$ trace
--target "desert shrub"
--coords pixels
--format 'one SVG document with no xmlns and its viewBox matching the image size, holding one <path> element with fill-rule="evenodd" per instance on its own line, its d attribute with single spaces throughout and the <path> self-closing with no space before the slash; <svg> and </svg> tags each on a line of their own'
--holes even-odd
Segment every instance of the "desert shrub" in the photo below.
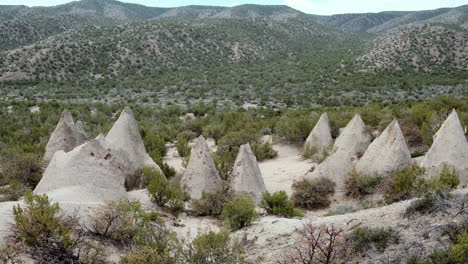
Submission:
<svg viewBox="0 0 468 264">
<path fill-rule="evenodd" d="M 118 201 L 110 201 L 94 211 L 90 218 L 89 230 L 90 230 L 92 234 L 109 239 L 119 244 L 127 246 L 133 246 L 136 244 L 135 240 L 139 237 L 144 237 L 146 230 L 150 229 L 153 221 L 155 221 L 159 224 L 162 224 L 161 220 L 154 213 L 147 213 L 142 210 L 139 201 L 131 202 L 127 200 L 122 200 Z"/>
<path fill-rule="evenodd" d="M 177 254 L 172 254 L 172 252 L 167 252 L 165 251 L 161 252 L 156 248 L 149 246 L 141 246 L 135 250 L 128 253 L 122 256 L 121 255 L 120 264 L 139 264 L 143 263 L 152 264 L 175 264 L 180 263 L 179 260 L 180 256 Z"/>
<path fill-rule="evenodd" d="M 232 171 L 235 161 L 236 156 L 229 152 L 225 152 L 221 153 L 215 152 L 217 153 L 213 153 L 213 159 L 218 172 L 221 179 L 226 181 L 229 180 L 230 174 L 231 176 Z"/>
<path fill-rule="evenodd" d="M 460 180 L 457 172 L 455 168 L 451 169 L 448 165 L 444 164 L 443 168 L 439 175 L 431 180 L 430 180 L 429 184 L 429 188 L 434 191 L 439 192 L 446 192 L 451 190 L 455 188 L 460 184 Z"/>
<path fill-rule="evenodd" d="M 203 192 L 201 199 L 195 199 L 191 201 L 193 211 L 196 215 L 201 216 L 210 216 L 217 217 L 221 216 L 223 209 L 224 205 L 235 198 L 235 196 L 233 192 L 222 189 L 214 192 Z"/>
<path fill-rule="evenodd" d="M 328 226 L 315 227 L 307 223 L 301 231 L 301 240 L 295 245 L 288 249 L 276 263 L 281 264 L 295 264 L 314 263 L 333 264 L 352 263 L 354 257 L 348 240 L 343 230 L 335 227 L 326 227 Z"/>
<path fill-rule="evenodd" d="M 207 138 L 212 138 L 214 139 L 216 143 L 225 135 L 226 131 L 225 126 L 222 124 L 209 124 L 203 128 L 203 130 L 202 134 Z"/>
<path fill-rule="evenodd" d="M 7 201 L 16 201 L 23 195 L 27 188 L 24 186 L 18 181 L 14 180 L 15 181 L 10 181 L 9 185 L 4 186 L 0 187 L 0 202 Z"/>
<path fill-rule="evenodd" d="M 304 111 L 290 110 L 283 114 L 276 124 L 275 129 L 276 133 L 281 137 L 283 137 L 290 142 L 296 143 L 300 143 L 304 142 L 312 129 L 315 123 L 309 113 Z"/>
<path fill-rule="evenodd" d="M 147 134 L 144 138 L 144 142 L 147 152 L 152 154 L 156 156 L 164 157 L 167 153 L 167 149 L 165 145 L 166 143 L 163 137 L 158 134 L 154 133 L 150 133 L 152 134 Z"/>
<path fill-rule="evenodd" d="M 281 216 L 288 217 L 303 216 L 303 213 L 299 210 L 294 208 L 294 204 L 288 197 L 285 191 L 278 191 L 272 194 L 268 192 L 264 192 L 262 199 L 260 203 L 260 207 L 266 210 L 268 214 L 278 215 Z"/>
<path fill-rule="evenodd" d="M 13 209 L 14 223 L 12 230 L 16 241 L 24 244 L 27 248 L 27 252 L 30 253 L 31 257 L 43 263 L 47 263 L 53 260 L 59 259 L 65 262 L 74 262 L 80 258 L 76 255 L 76 249 L 81 238 L 80 236 L 74 233 L 77 223 L 76 219 L 67 218 L 62 215 L 58 203 L 51 204 L 46 195 L 34 195 L 29 191 L 24 194 L 24 200 L 25 206 L 16 205 Z"/>
<path fill-rule="evenodd" d="M 257 220 L 259 217 L 255 209 L 255 205 L 251 198 L 245 196 L 241 196 L 229 202 L 224 205 L 223 210 L 221 216 L 226 222 L 230 229 L 234 231 L 243 228 L 243 227 L 251 225 L 253 221 Z"/>
<path fill-rule="evenodd" d="M 175 214 L 177 214 L 183 210 L 184 206 L 184 202 L 187 198 L 187 196 L 182 189 L 178 186 L 170 182 L 164 175 L 153 169 L 149 174 L 148 178 L 150 178 L 149 183 L 147 187 L 147 191 L 151 198 L 157 205 L 162 206 L 166 206 Z"/>
<path fill-rule="evenodd" d="M 336 183 L 329 179 L 324 177 L 311 180 L 303 180 L 293 183 L 293 192 L 292 199 L 296 207 L 307 209 L 318 209 L 328 207 L 331 203 L 330 199 L 330 195 L 334 194 L 335 190 Z"/>
<path fill-rule="evenodd" d="M 256 142 L 252 144 L 252 150 L 258 161 L 261 161 L 274 158 L 277 157 L 278 153 L 277 151 L 273 149 L 272 145 L 269 142 L 259 143 Z"/>
<path fill-rule="evenodd" d="M 342 205 L 338 206 L 329 210 L 324 216 L 330 216 L 337 215 L 341 215 L 355 212 L 359 210 L 359 208 L 357 208 L 351 205 Z"/>
<path fill-rule="evenodd" d="M 0 263 L 9 264 L 23 263 L 19 260 L 19 256 L 23 250 L 21 247 L 21 244 L 8 244 L 8 245 L 1 247 L 0 248 Z"/>
<path fill-rule="evenodd" d="M 306 143 L 303 149 L 302 156 L 305 159 L 311 159 L 316 156 L 319 151 L 317 146 L 312 146 L 308 143 Z"/>
<path fill-rule="evenodd" d="M 190 156 L 191 148 L 189 144 L 189 141 L 192 137 L 192 135 L 183 132 L 177 136 L 177 139 L 176 148 L 181 158 L 182 157 L 188 157 Z"/>
<path fill-rule="evenodd" d="M 399 236 L 397 232 L 390 228 L 378 228 L 360 227 L 353 230 L 350 235 L 350 239 L 354 250 L 358 252 L 362 252 L 369 249 L 375 247 L 378 251 L 383 252 L 390 244 L 394 244 L 399 242 Z"/>
<path fill-rule="evenodd" d="M 34 189 L 39 182 L 42 177 L 43 169 L 43 164 L 41 156 L 36 154 L 30 153 L 18 153 L 8 156 L 2 165 L 2 169 L 0 173 L 0 185 L 9 184 L 12 182 L 16 182 L 30 189 Z"/>
<path fill-rule="evenodd" d="M 458 237 L 466 232 L 468 232 L 468 219 L 466 219 L 458 223 L 454 222 L 447 225 L 444 228 L 442 235 L 447 236 L 448 236 L 451 242 L 455 244 L 458 240 Z"/>
<path fill-rule="evenodd" d="M 427 185 L 424 179 L 425 169 L 420 167 L 414 164 L 412 167 L 393 173 L 390 177 L 388 182 L 385 183 L 386 188 L 384 198 L 387 203 L 391 203 L 411 198 L 419 195 L 423 193 L 427 190 Z"/>
<path fill-rule="evenodd" d="M 213 232 L 209 232 L 209 233 L 198 235 L 187 248 L 185 263 L 192 264 L 244 264 L 251 263 L 246 260 L 244 249 L 240 243 L 236 241 L 232 241 L 228 232 L 221 232 L 217 233 Z"/>
<path fill-rule="evenodd" d="M 381 178 L 377 176 L 368 175 L 359 173 L 355 170 L 349 173 L 345 181 L 345 185 L 346 195 L 355 198 L 362 198 L 366 195 L 373 193 L 376 186 L 381 182 Z"/>
<path fill-rule="evenodd" d="M 109 255 L 105 247 L 96 243 L 89 241 L 88 241 L 84 243 L 84 245 L 80 250 L 79 257 L 80 263 L 99 264 L 104 264 L 108 263 L 107 258 Z"/>
<path fill-rule="evenodd" d="M 404 216 L 407 217 L 414 215 L 415 213 L 426 214 L 427 214 L 433 211 L 436 207 L 436 203 L 435 199 L 434 194 L 427 194 L 422 198 L 418 199 L 412 202 L 411 203 L 405 211 Z"/>
</svg>

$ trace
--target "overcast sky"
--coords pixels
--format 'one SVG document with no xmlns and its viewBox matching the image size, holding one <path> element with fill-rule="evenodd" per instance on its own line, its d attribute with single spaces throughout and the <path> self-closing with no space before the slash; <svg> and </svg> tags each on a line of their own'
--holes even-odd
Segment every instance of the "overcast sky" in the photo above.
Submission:
<svg viewBox="0 0 468 264">
<path fill-rule="evenodd" d="M 248 3 L 255 4 L 276 5 L 280 4 L 287 5 L 307 13 L 325 15 L 345 13 L 379 12 L 382 11 L 408 11 L 434 9 L 444 7 L 453 7 L 468 4 L 468 0 L 216 0 L 126 0 L 122 2 L 137 3 L 149 6 L 165 7 L 169 7 L 189 5 L 203 5 L 226 6 L 231 6 Z M 69 2 L 71 0 L 0 0 L 0 5 L 16 5 L 21 4 L 31 6 L 48 6 L 61 4 Z"/>
</svg>

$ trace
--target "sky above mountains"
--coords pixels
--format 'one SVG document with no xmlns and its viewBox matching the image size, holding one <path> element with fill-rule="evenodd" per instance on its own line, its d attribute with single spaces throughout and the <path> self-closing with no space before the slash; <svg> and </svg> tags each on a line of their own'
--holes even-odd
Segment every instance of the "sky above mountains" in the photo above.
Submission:
<svg viewBox="0 0 468 264">
<path fill-rule="evenodd" d="M 243 4 L 286 5 L 302 11 L 306 13 L 324 15 L 347 13 L 382 12 L 383 11 L 409 11 L 435 9 L 445 7 L 454 7 L 468 4 L 468 0 L 123 0 L 123 2 L 136 3 L 148 6 L 163 7 L 172 7 L 190 5 L 232 6 Z M 30 6 L 49 6 L 63 4 L 71 1 L 69 0 L 0 0 L 0 5 L 18 5 L 20 4 Z"/>
</svg>

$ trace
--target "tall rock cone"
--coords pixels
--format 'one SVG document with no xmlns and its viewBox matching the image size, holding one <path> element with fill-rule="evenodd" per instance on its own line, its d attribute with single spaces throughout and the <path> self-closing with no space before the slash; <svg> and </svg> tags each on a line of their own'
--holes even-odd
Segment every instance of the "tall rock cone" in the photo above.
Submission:
<svg viewBox="0 0 468 264">
<path fill-rule="evenodd" d="M 86 142 L 88 140 L 88 136 L 85 130 L 84 125 L 82 122 L 83 121 L 77 121 L 75 124 L 75 129 L 77 140 L 82 142 Z"/>
<path fill-rule="evenodd" d="M 84 135 L 80 135 L 80 133 L 76 127 L 71 114 L 68 110 L 64 110 L 58 123 L 55 129 L 51 135 L 45 149 L 44 160 L 47 164 L 51 160 L 56 151 L 63 150 L 64 152 L 68 152 L 72 150 L 76 147 L 84 143 L 88 138 Z"/>
<path fill-rule="evenodd" d="M 126 191 L 124 185 L 128 161 L 123 157 L 112 150 L 104 147 L 101 141 L 94 139 L 86 143 L 77 147 L 69 152 L 57 151 L 50 162 L 45 171 L 41 180 L 35 189 L 33 193 L 42 194 L 48 194 L 54 201 L 63 202 L 91 202 L 111 200 L 117 200 L 126 196 Z"/>
<path fill-rule="evenodd" d="M 433 143 L 421 163 L 421 166 L 426 168 L 427 176 L 432 177 L 438 175 L 444 166 L 447 165 L 457 170 L 460 180 L 462 184 L 468 184 L 468 143 L 464 134 L 463 128 L 460 122 L 457 112 L 454 109 L 452 112 L 435 135 Z"/>
<path fill-rule="evenodd" d="M 236 191 L 246 193 L 257 204 L 261 201 L 263 192 L 266 192 L 266 189 L 262 175 L 255 156 L 251 149 L 250 144 L 246 144 L 241 146 L 237 155 L 234 165 L 232 175 L 232 188 Z"/>
<path fill-rule="evenodd" d="M 311 132 L 305 142 L 304 148 L 316 148 L 320 156 L 324 149 L 325 150 L 329 149 L 333 145 L 333 140 L 331 135 L 329 121 L 327 113 L 323 113 Z"/>
<path fill-rule="evenodd" d="M 222 189 L 222 181 L 219 176 L 208 146 L 203 136 L 199 136 L 196 140 L 191 152 L 189 161 L 186 170 L 185 170 L 181 180 L 181 185 L 186 187 L 191 197 L 195 199 L 200 199 L 203 191 L 211 192 Z"/>
<path fill-rule="evenodd" d="M 400 128 L 398 121 L 394 119 L 387 127 L 378 138 L 374 140 L 368 148 L 363 157 L 359 161 L 356 166 L 356 170 L 361 173 L 368 174 L 387 175 L 392 172 L 410 167 L 412 163 L 412 159 L 403 134 Z"/>
<path fill-rule="evenodd" d="M 338 137 L 335 142 L 334 147 L 336 151 L 341 150 L 348 152 L 354 155 L 360 155 L 364 154 L 364 153 L 371 142 L 371 136 L 360 115 L 356 114 L 343 130 Z"/>
<path fill-rule="evenodd" d="M 335 142 L 333 149 L 333 153 L 323 162 L 317 166 L 313 172 L 306 175 L 305 178 L 310 179 L 322 177 L 327 177 L 334 181 L 338 185 L 338 189 L 342 187 L 347 176 L 354 168 L 354 163 L 364 152 L 370 143 L 371 137 L 365 125 L 360 116 L 357 113 L 343 130 Z"/>
<path fill-rule="evenodd" d="M 119 148 L 127 154 L 130 161 L 130 174 L 133 174 L 139 170 L 147 166 L 152 167 L 160 171 L 162 170 L 159 167 L 151 158 L 147 153 L 145 148 L 144 143 L 139 131 L 138 124 L 134 116 L 132 111 L 129 107 L 125 107 L 117 121 L 116 121 L 106 137 L 109 144 L 115 148 Z"/>
</svg>

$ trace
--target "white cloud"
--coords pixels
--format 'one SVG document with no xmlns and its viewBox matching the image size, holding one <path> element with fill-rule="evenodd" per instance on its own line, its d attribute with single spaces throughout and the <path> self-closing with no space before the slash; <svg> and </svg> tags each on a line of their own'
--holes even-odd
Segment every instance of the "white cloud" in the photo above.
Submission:
<svg viewBox="0 0 468 264">
<path fill-rule="evenodd" d="M 467 4 L 467 0 L 284 0 L 284 4 L 307 13 L 314 14 L 325 15 L 349 13 L 379 12 L 384 11 L 405 11 L 422 10 L 435 9 L 443 7 L 453 7 Z"/>
</svg>

